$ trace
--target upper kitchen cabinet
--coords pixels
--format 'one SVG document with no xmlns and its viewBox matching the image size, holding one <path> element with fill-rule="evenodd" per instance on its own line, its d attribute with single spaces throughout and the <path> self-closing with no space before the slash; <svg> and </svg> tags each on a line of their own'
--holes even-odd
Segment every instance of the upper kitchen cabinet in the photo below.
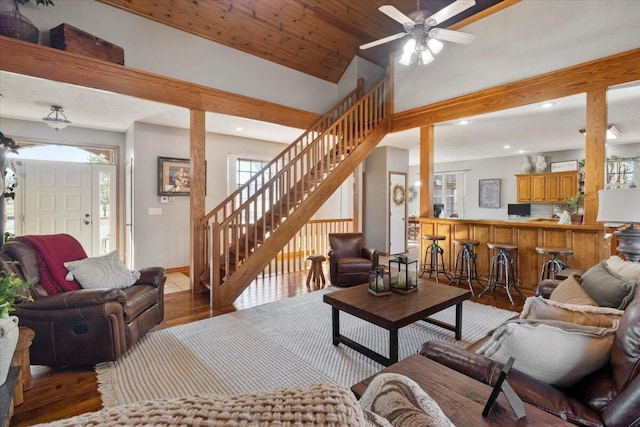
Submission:
<svg viewBox="0 0 640 427">
<path fill-rule="evenodd" d="M 578 181 L 579 171 L 569 171 L 567 172 L 559 172 L 516 175 L 517 183 L 517 202 L 537 203 L 562 202 L 574 195 L 578 192 Z"/>
</svg>

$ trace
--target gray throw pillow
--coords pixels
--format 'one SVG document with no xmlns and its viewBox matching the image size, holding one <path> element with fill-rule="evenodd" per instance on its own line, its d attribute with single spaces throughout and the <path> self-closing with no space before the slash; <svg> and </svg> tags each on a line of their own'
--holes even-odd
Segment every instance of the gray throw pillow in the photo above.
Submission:
<svg viewBox="0 0 640 427">
<path fill-rule="evenodd" d="M 587 270 L 581 277 L 580 282 L 583 288 L 596 303 L 602 307 L 609 307 L 624 310 L 629 303 L 633 299 L 636 283 L 620 276 L 609 270 L 605 260 Z"/>
</svg>

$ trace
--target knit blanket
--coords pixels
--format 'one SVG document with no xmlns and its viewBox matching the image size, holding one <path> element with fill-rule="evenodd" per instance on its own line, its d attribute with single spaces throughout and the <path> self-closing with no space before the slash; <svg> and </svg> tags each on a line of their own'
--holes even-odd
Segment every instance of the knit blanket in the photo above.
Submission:
<svg viewBox="0 0 640 427">
<path fill-rule="evenodd" d="M 25 242 L 35 248 L 37 253 L 37 258 L 40 280 L 41 284 L 50 295 L 58 293 L 80 289 L 80 285 L 75 279 L 70 281 L 66 280 L 67 270 L 64 266 L 64 262 L 72 261 L 87 258 L 87 255 L 79 242 L 73 237 L 67 234 L 55 234 L 51 235 L 28 235 L 15 237 L 16 240 Z"/>
</svg>

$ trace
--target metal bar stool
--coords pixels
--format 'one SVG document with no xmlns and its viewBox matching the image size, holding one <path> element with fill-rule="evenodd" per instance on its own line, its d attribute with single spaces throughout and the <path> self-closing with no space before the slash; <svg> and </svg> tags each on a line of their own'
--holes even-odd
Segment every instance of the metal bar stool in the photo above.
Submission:
<svg viewBox="0 0 640 427">
<path fill-rule="evenodd" d="M 425 273 L 429 273 L 428 279 L 435 275 L 435 282 L 439 284 L 439 275 L 444 274 L 451 281 L 451 277 L 446 270 L 443 256 L 444 252 L 443 248 L 439 246 L 437 242 L 445 240 L 447 237 L 440 235 L 423 235 L 422 237 L 423 241 L 429 240 L 433 243 L 426 247 L 419 277 L 422 277 Z"/>
<path fill-rule="evenodd" d="M 558 258 L 560 256 L 568 256 L 573 255 L 573 250 L 569 248 L 557 247 L 536 247 L 535 250 L 538 254 L 551 255 L 551 258 L 546 261 L 542 266 L 540 280 L 549 279 L 555 279 L 557 273 L 569 267 L 565 262 Z"/>
<path fill-rule="evenodd" d="M 488 242 L 487 245 L 490 249 L 498 250 L 498 252 L 492 259 L 488 281 L 488 286 L 480 293 L 479 298 L 488 290 L 494 291 L 497 286 L 504 287 L 511 304 L 514 304 L 510 291 L 513 287 L 518 292 L 523 299 L 525 298 L 519 289 L 519 284 L 520 280 L 517 273 L 517 263 L 516 261 L 518 246 L 514 244 L 506 243 Z"/>
<path fill-rule="evenodd" d="M 459 285 L 461 281 L 467 281 L 470 290 L 473 296 L 474 292 L 472 282 L 474 279 L 483 289 L 485 288 L 480 281 L 480 278 L 477 271 L 476 260 L 477 256 L 473 248 L 477 246 L 481 243 L 476 240 L 454 240 L 453 243 L 457 246 L 462 246 L 462 248 L 457 252 L 456 257 L 453 277 L 449 283 Z"/>
</svg>

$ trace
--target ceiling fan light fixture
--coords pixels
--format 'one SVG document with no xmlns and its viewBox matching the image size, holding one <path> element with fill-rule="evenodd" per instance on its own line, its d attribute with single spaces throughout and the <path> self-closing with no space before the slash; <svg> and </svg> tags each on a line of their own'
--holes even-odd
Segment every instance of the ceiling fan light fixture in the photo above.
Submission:
<svg viewBox="0 0 640 427">
<path fill-rule="evenodd" d="M 52 105 L 50 113 L 45 117 L 43 119 L 47 125 L 57 131 L 61 129 L 65 128 L 71 123 L 65 115 L 62 106 Z"/>
<path fill-rule="evenodd" d="M 401 57 L 399 61 L 399 63 L 406 66 L 411 65 L 411 61 L 412 53 L 410 53 L 404 52 Z"/>
<path fill-rule="evenodd" d="M 434 58 L 430 51 L 431 50 L 425 49 L 419 54 L 419 60 L 420 65 L 426 65 L 431 62 L 432 62 Z"/>
<path fill-rule="evenodd" d="M 416 46 L 416 40 L 412 38 L 410 38 L 405 44 L 403 48 L 403 53 L 406 54 L 410 54 L 414 52 L 415 52 Z"/>
<path fill-rule="evenodd" d="M 427 42 L 427 45 L 429 49 L 433 54 L 437 54 L 441 51 L 443 47 L 443 43 L 438 40 L 433 38 L 429 38 Z"/>
</svg>

